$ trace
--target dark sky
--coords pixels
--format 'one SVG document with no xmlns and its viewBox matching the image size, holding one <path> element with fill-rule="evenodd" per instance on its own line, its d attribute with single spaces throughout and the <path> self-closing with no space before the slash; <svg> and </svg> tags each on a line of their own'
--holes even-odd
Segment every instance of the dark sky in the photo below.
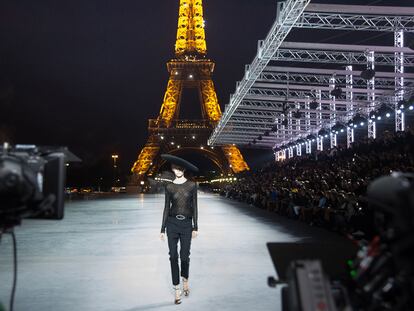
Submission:
<svg viewBox="0 0 414 311">
<path fill-rule="evenodd" d="M 110 161 L 110 155 L 115 152 L 120 154 L 120 159 L 123 169 L 128 170 L 147 140 L 147 119 L 158 117 L 168 78 L 165 62 L 173 57 L 176 32 L 179 0 L 152 1 L 130 0 L 18 0 L 0 0 L 0 130 L 13 138 L 11 142 L 67 146 L 84 159 L 85 166 L 104 161 Z M 235 87 L 235 82 L 243 76 L 245 64 L 250 63 L 256 53 L 257 41 L 265 37 L 276 16 L 276 0 L 204 0 L 208 56 L 217 63 L 214 79 L 222 111 Z M 352 1 L 360 4 L 367 3 L 390 4 L 396 1 Z M 329 1 L 335 3 L 350 3 L 351 1 Z"/>
</svg>

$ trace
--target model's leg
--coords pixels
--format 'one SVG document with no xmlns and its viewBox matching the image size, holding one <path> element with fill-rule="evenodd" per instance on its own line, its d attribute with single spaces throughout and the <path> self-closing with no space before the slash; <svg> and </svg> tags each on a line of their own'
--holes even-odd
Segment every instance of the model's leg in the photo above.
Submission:
<svg viewBox="0 0 414 311">
<path fill-rule="evenodd" d="M 185 278 L 186 279 L 188 279 L 189 274 L 190 250 L 191 245 L 192 231 L 191 227 L 187 228 L 181 232 L 180 237 L 180 248 L 181 270 L 181 276 Z"/>
<path fill-rule="evenodd" d="M 167 232 L 169 251 L 171 268 L 172 278 L 173 285 L 179 285 L 179 271 L 178 258 L 177 245 L 179 238 L 179 233 L 172 230 L 167 227 Z"/>
</svg>

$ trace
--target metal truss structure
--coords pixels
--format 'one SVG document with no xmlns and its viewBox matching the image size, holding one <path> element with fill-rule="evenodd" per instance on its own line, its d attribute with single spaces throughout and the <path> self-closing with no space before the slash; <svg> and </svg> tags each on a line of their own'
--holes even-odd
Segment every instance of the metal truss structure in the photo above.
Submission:
<svg viewBox="0 0 414 311">
<path fill-rule="evenodd" d="M 233 143 L 243 146 L 248 145 L 258 148 L 277 148 L 292 144 L 277 153 L 277 159 L 281 159 L 304 153 L 310 153 L 313 148 L 322 149 L 324 145 L 323 139 L 329 139 L 331 148 L 337 145 L 337 134 L 318 135 L 321 129 L 329 130 L 337 123 L 345 125 L 344 134 L 347 138 L 347 146 L 354 141 L 354 130 L 346 127 L 346 123 L 354 118 L 357 114 L 369 120 L 369 114 L 384 104 L 395 109 L 395 130 L 404 130 L 405 122 L 403 112 L 399 111 L 399 102 L 412 96 L 414 88 L 414 51 L 404 45 L 404 33 L 414 33 L 414 7 L 395 7 L 315 4 L 302 0 L 288 0 L 279 6 L 277 18 L 265 40 L 259 41 L 257 54 L 251 64 L 247 65 L 243 79 L 237 83 L 235 93 L 231 95 L 222 117 L 208 141 L 211 146 Z M 379 32 L 394 35 L 394 45 L 387 46 L 375 45 L 297 42 L 284 42 L 287 36 L 294 27 L 309 32 L 329 30 L 355 32 L 360 36 Z M 375 121 L 367 124 L 367 136 L 376 138 Z M 293 142 L 303 139 L 314 134 L 316 146 L 307 140 L 299 145 L 292 145 Z M 371 78 L 363 73 L 369 70 L 375 74 Z"/>
</svg>

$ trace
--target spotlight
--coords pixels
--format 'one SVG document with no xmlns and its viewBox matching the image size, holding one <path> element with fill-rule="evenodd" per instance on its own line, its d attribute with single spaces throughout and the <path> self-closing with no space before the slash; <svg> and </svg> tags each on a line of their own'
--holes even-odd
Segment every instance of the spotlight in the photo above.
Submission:
<svg viewBox="0 0 414 311">
<path fill-rule="evenodd" d="M 344 129 L 341 129 L 340 132 L 343 133 L 344 131 Z"/>
<path fill-rule="evenodd" d="M 325 129 L 321 129 L 318 133 L 319 136 L 325 136 L 326 134 L 326 137 L 328 133 Z"/>
<path fill-rule="evenodd" d="M 315 110 L 318 108 L 319 104 L 316 100 L 313 100 L 310 104 L 310 106 L 309 104 L 310 109 Z"/>
<path fill-rule="evenodd" d="M 386 117 L 388 118 L 392 115 L 390 113 L 386 113 Z"/>
<path fill-rule="evenodd" d="M 378 115 L 377 120 L 381 120 L 382 119 L 380 115 L 379 117 Z"/>
<path fill-rule="evenodd" d="M 409 108 L 409 110 L 413 110 L 413 105 L 410 105 Z"/>
<path fill-rule="evenodd" d="M 404 100 L 402 100 L 398 102 L 398 105 L 400 109 L 404 109 L 406 104 L 408 103 Z"/>
<path fill-rule="evenodd" d="M 293 118 L 300 119 L 302 117 L 302 113 L 298 110 L 293 113 Z"/>
<path fill-rule="evenodd" d="M 347 124 L 352 127 L 357 128 L 358 124 L 361 126 L 365 126 L 364 125 L 367 120 L 366 118 L 362 116 L 361 116 L 358 112 L 350 122 L 352 122 Z"/>
<path fill-rule="evenodd" d="M 389 107 L 385 104 L 382 104 L 380 108 L 379 109 L 377 114 L 380 115 L 386 115 L 388 113 L 391 115 L 394 111 L 393 109 Z"/>
<path fill-rule="evenodd" d="M 344 125 L 339 122 L 335 122 L 337 123 L 330 129 L 334 132 L 338 133 L 339 131 L 344 129 L 345 127 Z"/>
<path fill-rule="evenodd" d="M 331 96 L 338 97 L 340 97 L 342 94 L 342 89 L 340 87 L 336 87 L 330 92 Z"/>
<path fill-rule="evenodd" d="M 311 140 L 313 139 L 314 141 L 315 137 L 315 136 L 311 134 L 307 136 L 306 139 Z"/>
<path fill-rule="evenodd" d="M 375 70 L 371 69 L 366 69 L 361 72 L 361 77 L 366 80 L 370 80 L 375 77 Z"/>
</svg>

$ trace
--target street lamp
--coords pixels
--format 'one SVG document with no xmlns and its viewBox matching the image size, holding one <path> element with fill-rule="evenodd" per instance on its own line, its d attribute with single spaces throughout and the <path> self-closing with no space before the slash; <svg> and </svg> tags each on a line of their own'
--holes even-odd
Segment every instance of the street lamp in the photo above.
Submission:
<svg viewBox="0 0 414 311">
<path fill-rule="evenodd" d="M 114 183 L 117 183 L 117 161 L 119 158 L 120 157 L 116 154 L 114 154 L 111 156 L 113 160 L 113 170 L 114 175 L 113 177 Z"/>
<path fill-rule="evenodd" d="M 112 154 L 113 164 L 114 169 L 118 166 L 116 165 L 117 163 L 117 159 L 120 157 L 116 154 L 114 154 L 113 156 Z"/>
</svg>

